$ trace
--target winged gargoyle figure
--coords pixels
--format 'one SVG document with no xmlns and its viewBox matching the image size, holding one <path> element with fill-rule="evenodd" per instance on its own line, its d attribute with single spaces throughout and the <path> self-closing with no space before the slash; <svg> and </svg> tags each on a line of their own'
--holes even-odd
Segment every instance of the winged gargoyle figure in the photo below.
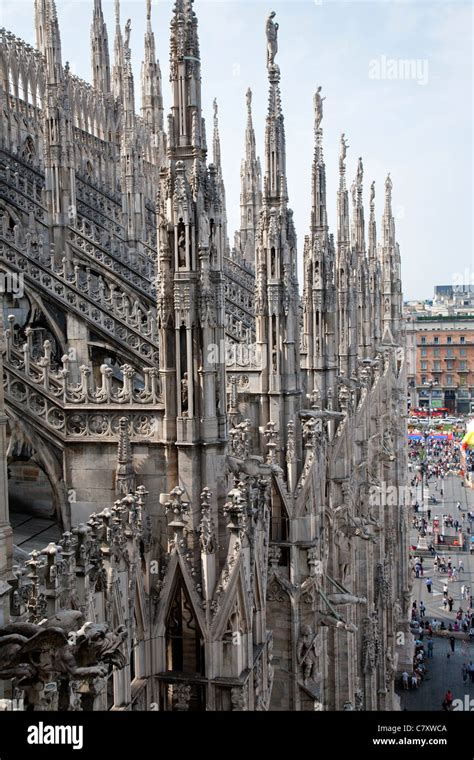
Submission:
<svg viewBox="0 0 474 760">
<path fill-rule="evenodd" d="M 60 677 L 75 679 L 93 678 L 106 675 L 110 664 L 120 669 L 126 665 L 126 659 L 120 647 L 127 635 L 124 625 L 119 627 L 114 631 L 110 631 L 107 623 L 85 623 L 79 630 L 75 630 L 83 620 L 81 612 L 71 611 L 53 616 L 40 624 L 24 623 L 13 623 L 0 627 L 0 680 L 19 678 L 24 685 L 36 682 L 46 683 Z"/>
</svg>

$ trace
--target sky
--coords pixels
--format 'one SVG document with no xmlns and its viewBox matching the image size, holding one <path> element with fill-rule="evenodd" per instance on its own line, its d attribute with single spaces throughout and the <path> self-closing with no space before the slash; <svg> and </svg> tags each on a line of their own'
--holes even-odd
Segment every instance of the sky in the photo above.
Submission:
<svg viewBox="0 0 474 760">
<path fill-rule="evenodd" d="M 470 0 L 274 0 L 195 0 L 194 6 L 198 17 L 202 68 L 202 98 L 209 150 L 212 145 L 212 100 L 218 100 L 222 161 L 226 190 L 229 238 L 239 224 L 240 163 L 243 153 L 246 116 L 245 93 L 249 85 L 253 91 L 253 110 L 258 152 L 263 161 L 267 86 L 265 21 L 270 10 L 275 10 L 279 25 L 277 62 L 281 71 L 281 91 L 286 133 L 288 189 L 298 236 L 298 251 L 301 264 L 304 235 L 308 232 L 311 200 L 310 189 L 314 129 L 313 94 L 320 84 L 325 97 L 323 122 L 329 225 L 335 234 L 339 142 L 342 131 L 348 140 L 347 175 L 349 187 L 356 170 L 359 155 L 364 161 L 364 192 L 367 220 L 370 183 L 375 179 L 378 231 L 381 226 L 384 181 L 388 170 L 392 176 L 397 239 L 400 244 L 404 299 L 431 298 L 435 284 L 474 284 L 473 207 L 473 114 L 472 85 L 473 57 L 473 8 Z M 74 73 L 90 82 L 90 27 L 94 0 L 57 0 L 64 63 L 68 59 Z M 169 69 L 169 26 L 173 3 L 169 0 L 152 0 L 152 23 L 162 72 L 165 115 L 170 108 Z M 145 0 L 121 0 L 122 29 L 128 17 L 132 20 L 131 42 L 137 110 L 140 104 L 140 73 L 145 25 Z M 34 0 L 0 0 L 0 25 L 34 45 Z M 113 58 L 114 1 L 102 0 Z"/>
</svg>

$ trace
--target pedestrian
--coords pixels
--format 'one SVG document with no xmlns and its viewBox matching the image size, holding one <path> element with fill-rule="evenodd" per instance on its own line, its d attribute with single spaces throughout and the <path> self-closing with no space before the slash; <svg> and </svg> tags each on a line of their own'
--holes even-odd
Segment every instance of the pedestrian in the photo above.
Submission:
<svg viewBox="0 0 474 760">
<path fill-rule="evenodd" d="M 415 672 L 413 672 L 411 679 L 411 687 L 412 689 L 416 689 L 418 686 L 418 681 L 417 676 Z"/>
<path fill-rule="evenodd" d="M 428 658 L 432 658 L 433 656 L 434 642 L 430 635 L 430 637 L 427 643 L 427 654 Z"/>
<path fill-rule="evenodd" d="M 474 665 L 472 661 L 470 661 L 468 668 L 471 683 L 474 683 Z"/>
<path fill-rule="evenodd" d="M 448 587 L 447 583 L 444 583 L 443 586 L 443 596 L 446 597 L 448 596 Z"/>
<path fill-rule="evenodd" d="M 431 595 L 432 587 L 432 579 L 429 577 L 428 577 L 425 582 L 426 584 L 427 590 Z"/>
<path fill-rule="evenodd" d="M 423 601 L 420 601 L 420 615 L 422 619 L 425 615 L 425 611 L 426 609 L 424 604 Z"/>
<path fill-rule="evenodd" d="M 404 671 L 402 674 L 402 679 L 403 689 L 408 690 L 409 686 L 409 675 L 407 671 Z"/>
<path fill-rule="evenodd" d="M 445 696 L 443 701 L 442 706 L 445 711 L 448 711 L 452 709 L 452 704 L 454 697 L 451 691 L 448 689 Z"/>
<path fill-rule="evenodd" d="M 458 570 L 455 568 L 453 568 L 452 572 L 452 576 L 451 578 L 452 582 L 456 582 L 457 580 L 458 574 Z"/>
<path fill-rule="evenodd" d="M 464 570 L 463 559 L 461 558 L 459 558 L 458 565 L 458 573 L 459 573 L 463 572 L 464 574 Z"/>
<path fill-rule="evenodd" d="M 444 597 L 443 600 L 443 605 L 445 611 L 448 605 L 448 602 L 446 597 Z"/>
<path fill-rule="evenodd" d="M 456 507 L 457 506 L 458 511 L 461 511 L 461 504 L 458 500 Z"/>
<path fill-rule="evenodd" d="M 451 649 L 451 650 L 454 654 L 455 650 L 455 638 L 452 634 L 449 638 Z"/>
<path fill-rule="evenodd" d="M 428 509 L 427 512 L 427 516 L 429 522 L 431 519 L 431 509 Z"/>
<path fill-rule="evenodd" d="M 468 677 L 469 673 L 466 663 L 463 663 L 462 668 L 462 676 L 463 684 L 466 685 L 468 681 Z"/>
<path fill-rule="evenodd" d="M 449 611 L 449 612 L 453 612 L 452 611 L 454 600 L 452 596 L 449 596 L 447 600 L 448 601 Z"/>
</svg>

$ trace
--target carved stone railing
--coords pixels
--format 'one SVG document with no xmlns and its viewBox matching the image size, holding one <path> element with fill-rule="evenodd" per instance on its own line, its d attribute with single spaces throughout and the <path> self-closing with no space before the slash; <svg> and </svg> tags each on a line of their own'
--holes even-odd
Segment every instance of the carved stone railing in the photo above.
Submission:
<svg viewBox="0 0 474 760">
<path fill-rule="evenodd" d="M 112 200 L 109 192 L 99 190 L 90 184 L 84 179 L 76 175 L 76 196 L 90 206 L 94 207 L 105 217 L 119 225 L 122 223 L 122 216 L 121 197 L 117 193 Z"/>
<path fill-rule="evenodd" d="M 24 160 L 13 156 L 5 151 L 0 149 L 0 178 L 12 186 L 25 193 L 30 199 L 42 204 L 42 192 L 44 185 L 44 176 L 38 168 L 34 167 Z"/>
<path fill-rule="evenodd" d="M 4 177 L 1 177 L 1 169 L 0 172 L 0 179 L 5 180 L 0 182 L 0 198 L 5 200 L 19 211 L 28 214 L 33 213 L 36 220 L 46 225 L 47 220 L 47 214 L 46 210 L 41 204 L 41 200 L 38 196 L 38 191 L 36 190 L 30 194 L 28 191 L 28 182 L 16 173 L 12 173 L 9 181 L 7 181 L 8 173 L 8 168 L 4 173 Z"/>
<path fill-rule="evenodd" d="M 33 330 L 26 328 L 27 341 L 21 347 L 15 343 L 13 330 L 14 316 L 10 315 L 8 319 L 9 325 L 5 332 L 5 354 L 4 363 L 17 377 L 21 377 L 30 385 L 40 387 L 52 398 L 62 401 L 66 404 L 120 404 L 155 405 L 161 402 L 158 368 L 150 367 L 143 368 L 140 374 L 131 366 L 127 364 L 120 367 L 122 379 L 113 378 L 114 370 L 104 363 L 100 368 L 101 382 L 99 386 L 95 381 L 92 368 L 84 365 L 79 368 L 80 382 L 76 384 L 69 384 L 68 377 L 70 373 L 68 356 L 63 356 L 61 368 L 54 368 L 52 361 L 52 347 L 50 341 L 46 340 L 41 347 L 42 355 L 37 358 L 33 358 Z M 137 386 L 137 378 L 140 386 Z M 139 379 L 142 374 L 143 380 Z"/>
<path fill-rule="evenodd" d="M 139 250 L 130 251 L 126 243 L 121 239 L 122 227 L 118 226 L 118 234 L 117 232 L 117 224 L 112 231 L 113 236 L 103 227 L 99 228 L 87 219 L 78 214 L 75 226 L 75 230 L 85 235 L 90 243 L 95 244 L 106 250 L 112 255 L 123 263 L 130 267 L 148 281 L 154 279 L 155 273 L 155 266 L 153 258 L 148 253 L 141 251 L 141 243 Z"/>
<path fill-rule="evenodd" d="M 94 295 L 80 291 L 75 284 L 76 273 L 71 276 L 72 281 L 65 275 L 64 262 L 60 271 L 54 271 L 45 262 L 45 258 L 40 259 L 40 249 L 31 247 L 28 251 L 28 245 L 19 240 L 14 242 L 12 233 L 8 232 L 7 237 L 0 240 L 0 260 L 6 266 L 23 275 L 30 283 L 32 287 L 45 292 L 68 310 L 76 312 L 80 317 L 92 325 L 96 330 L 100 330 L 120 343 L 134 355 L 140 358 L 142 362 L 149 362 L 153 367 L 158 365 L 158 345 L 154 338 L 155 330 L 153 320 L 147 314 L 143 332 L 149 334 L 142 335 L 142 324 L 138 322 L 138 315 L 125 317 L 126 305 L 123 314 L 110 314 L 109 304 L 102 304 Z"/>
<path fill-rule="evenodd" d="M 21 373 L 17 373 L 4 364 L 4 388 L 7 411 L 9 406 L 18 413 L 22 419 L 28 418 L 29 423 L 40 429 L 44 429 L 64 443 L 79 440 L 87 440 L 91 442 L 104 440 L 119 441 L 120 420 L 124 413 L 123 404 L 110 401 L 98 409 L 97 405 L 84 403 L 79 409 L 75 404 L 65 404 L 58 399 L 52 398 L 48 391 L 26 379 Z M 129 420 L 129 430 L 131 441 L 144 441 L 157 440 L 158 430 L 157 404 L 153 411 L 145 412 L 144 408 L 133 402 L 127 404 L 127 416 Z"/>
<path fill-rule="evenodd" d="M 155 287 L 150 281 L 152 277 L 147 278 L 134 268 L 138 262 L 139 253 L 128 259 L 129 263 L 124 263 L 121 258 L 121 254 L 119 249 L 113 252 L 101 244 L 90 240 L 84 232 L 78 228 L 70 228 L 68 232 L 68 239 L 70 244 L 86 255 L 99 262 L 104 266 L 123 279 L 133 287 L 153 300 L 156 295 Z M 142 266 L 146 271 L 153 272 L 149 268 L 151 264 L 142 262 Z M 127 254 L 123 254 L 125 259 Z"/>
<path fill-rule="evenodd" d="M 225 333 L 238 342 L 242 342 L 249 343 L 253 341 L 255 337 L 255 327 L 254 323 L 249 322 L 244 312 L 226 299 L 225 318 Z"/>
<path fill-rule="evenodd" d="M 79 216 L 75 228 L 71 228 L 71 243 L 98 261 L 151 298 L 155 296 L 155 288 L 150 283 L 154 281 L 154 268 L 153 251 L 148 242 L 144 242 L 140 250 L 130 254 L 123 240 L 123 227 L 113 219 L 105 216 L 99 204 L 100 191 L 93 196 L 99 212 L 91 209 L 91 213 L 80 201 L 81 197 L 86 197 L 85 182 L 78 181 L 78 210 L 83 213 L 83 219 Z M 4 151 L 0 151 L 0 198 L 3 198 L 19 210 L 27 214 L 33 213 L 37 221 L 45 225 L 48 221 L 47 209 L 42 205 L 42 191 L 44 184 L 44 175 Z M 100 232 L 96 227 L 96 222 L 103 228 Z"/>
</svg>

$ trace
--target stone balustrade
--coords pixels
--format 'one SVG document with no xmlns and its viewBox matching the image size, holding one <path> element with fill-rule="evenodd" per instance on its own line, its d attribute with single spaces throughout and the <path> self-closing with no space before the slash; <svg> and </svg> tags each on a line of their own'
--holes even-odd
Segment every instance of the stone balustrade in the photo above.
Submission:
<svg viewBox="0 0 474 760">
<path fill-rule="evenodd" d="M 145 315 L 139 306 L 132 305 L 129 296 L 115 295 L 114 287 L 107 297 L 105 280 L 102 287 L 100 278 L 97 278 L 96 289 L 92 289 L 92 277 L 86 270 L 81 272 L 79 264 L 74 265 L 72 272 L 68 271 L 65 259 L 56 267 L 52 254 L 47 256 L 40 245 L 32 245 L 27 233 L 24 240 L 18 231 L 5 230 L 5 235 L 0 242 L 0 260 L 30 281 L 33 288 L 45 291 L 69 310 L 74 311 L 94 325 L 95 329 L 100 328 L 108 335 L 121 342 L 135 355 L 142 360 L 156 366 L 158 359 L 158 347 L 154 317 L 148 311 Z"/>
<path fill-rule="evenodd" d="M 159 371 L 152 367 L 144 367 L 139 374 L 130 364 L 125 364 L 120 367 L 121 379 L 114 377 L 114 369 L 106 364 L 100 365 L 100 384 L 95 381 L 93 368 L 83 365 L 79 368 L 80 382 L 72 385 L 69 381 L 70 369 L 70 358 L 66 355 L 62 356 L 60 367 L 54 367 L 52 360 L 52 346 L 49 340 L 44 341 L 41 348 L 42 354 L 35 358 L 33 346 L 33 332 L 30 327 L 25 330 L 27 341 L 21 346 L 15 340 L 14 323 L 15 317 L 9 314 L 8 321 L 9 326 L 5 331 L 5 366 L 12 369 L 17 375 L 21 375 L 31 383 L 41 388 L 54 398 L 62 400 L 66 404 L 128 404 L 151 405 L 160 403 Z"/>
</svg>

